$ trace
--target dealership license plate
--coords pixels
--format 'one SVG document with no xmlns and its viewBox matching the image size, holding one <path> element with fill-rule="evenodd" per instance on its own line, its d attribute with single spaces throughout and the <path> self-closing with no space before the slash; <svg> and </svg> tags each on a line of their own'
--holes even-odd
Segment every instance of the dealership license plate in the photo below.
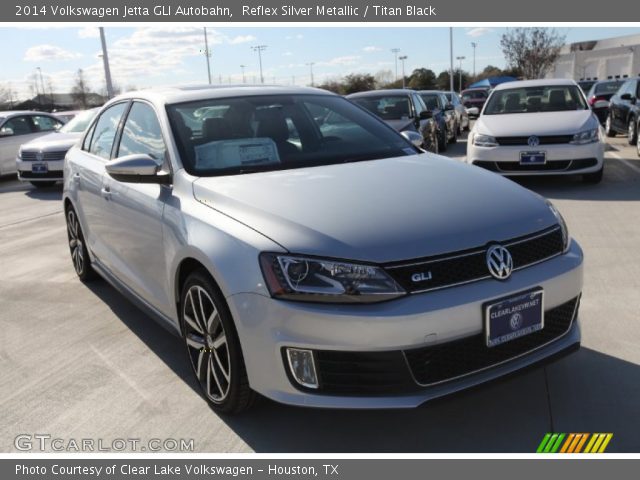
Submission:
<svg viewBox="0 0 640 480">
<path fill-rule="evenodd" d="M 527 151 L 523 152 L 520 152 L 520 165 L 538 165 L 546 163 L 546 152 L 542 151 Z"/>
<path fill-rule="evenodd" d="M 33 167 L 31 169 L 32 173 L 47 173 L 48 171 L 48 164 L 46 163 L 33 163 L 31 167 Z"/>
<path fill-rule="evenodd" d="M 485 306 L 485 331 L 486 343 L 488 347 L 493 347 L 535 332 L 544 328 L 544 306 L 542 289 L 536 289 L 503 299 Z"/>
</svg>

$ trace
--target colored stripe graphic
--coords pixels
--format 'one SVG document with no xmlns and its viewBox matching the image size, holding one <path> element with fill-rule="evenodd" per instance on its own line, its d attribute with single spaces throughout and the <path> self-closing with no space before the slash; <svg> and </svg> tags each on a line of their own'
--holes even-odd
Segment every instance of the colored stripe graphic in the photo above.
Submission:
<svg viewBox="0 0 640 480">
<path fill-rule="evenodd" d="M 613 436 L 613 433 L 571 433 L 567 434 L 563 433 L 546 433 L 538 447 L 535 453 L 559 453 L 563 454 L 582 453 L 604 453 Z"/>
</svg>

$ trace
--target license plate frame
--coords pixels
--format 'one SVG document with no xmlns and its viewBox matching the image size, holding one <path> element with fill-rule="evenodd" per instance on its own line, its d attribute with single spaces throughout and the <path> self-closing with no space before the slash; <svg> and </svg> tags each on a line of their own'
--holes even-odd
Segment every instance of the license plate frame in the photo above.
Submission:
<svg viewBox="0 0 640 480">
<path fill-rule="evenodd" d="M 534 151 L 520 151 L 520 165 L 545 165 L 547 161 L 546 151 L 541 151 L 538 150 Z"/>
<path fill-rule="evenodd" d="M 39 162 L 37 163 L 33 163 L 31 166 L 31 172 L 35 174 L 44 174 L 48 173 L 48 164 L 45 162 Z"/>
<path fill-rule="evenodd" d="M 514 294 L 488 302 L 484 304 L 484 318 L 485 344 L 489 349 L 544 329 L 544 290 L 540 286 L 536 288 Z M 497 309 L 497 313 L 493 314 Z"/>
</svg>

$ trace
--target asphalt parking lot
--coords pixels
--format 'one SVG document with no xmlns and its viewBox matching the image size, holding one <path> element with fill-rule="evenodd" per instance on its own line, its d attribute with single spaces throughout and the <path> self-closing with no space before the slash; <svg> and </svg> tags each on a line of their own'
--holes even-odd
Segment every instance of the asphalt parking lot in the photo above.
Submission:
<svg viewBox="0 0 640 480">
<path fill-rule="evenodd" d="M 0 452 L 15 451 L 14 438 L 21 434 L 48 434 L 60 438 L 112 440 L 118 438 L 193 439 L 196 452 L 534 452 L 545 432 L 613 432 L 608 452 L 640 452 L 640 434 L 637 428 L 640 406 L 640 159 L 622 136 L 611 140 L 602 184 L 589 186 L 574 178 L 523 179 L 519 183 L 553 200 L 565 217 L 573 236 L 580 241 L 585 253 L 585 283 L 580 314 L 583 336 L 582 350 L 555 363 L 412 409 L 397 411 L 339 411 L 293 408 L 266 401 L 242 417 L 222 417 L 213 413 L 199 395 L 180 341 L 152 321 L 102 280 L 86 286 L 77 280 L 68 254 L 60 188 L 40 191 L 10 178 L 0 179 L 0 412 Z M 465 146 L 463 138 L 446 153 L 455 159 L 464 156 Z"/>
</svg>

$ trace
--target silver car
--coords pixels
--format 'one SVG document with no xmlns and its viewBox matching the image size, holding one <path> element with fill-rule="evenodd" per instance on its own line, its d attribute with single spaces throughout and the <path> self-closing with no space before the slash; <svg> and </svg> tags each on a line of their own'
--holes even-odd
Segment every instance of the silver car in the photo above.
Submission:
<svg viewBox="0 0 640 480">
<path fill-rule="evenodd" d="M 582 287 L 582 253 L 557 210 L 541 197 L 500 176 L 482 169 L 423 152 L 372 114 L 331 93 L 316 89 L 242 86 L 169 88 L 126 94 L 109 102 L 65 160 L 63 197 L 71 256 L 77 275 L 86 282 L 98 273 L 183 339 L 189 362 L 209 404 L 218 412 L 239 412 L 249 407 L 258 394 L 286 404 L 338 408 L 412 408 L 428 400 L 484 382 L 575 349 L 581 340 L 577 316 Z"/>
<path fill-rule="evenodd" d="M 53 115 L 41 112 L 27 111 L 6 111 L 0 113 L 0 175 L 16 174 L 16 158 L 20 145 L 57 130 L 64 125 L 63 121 Z"/>
</svg>

